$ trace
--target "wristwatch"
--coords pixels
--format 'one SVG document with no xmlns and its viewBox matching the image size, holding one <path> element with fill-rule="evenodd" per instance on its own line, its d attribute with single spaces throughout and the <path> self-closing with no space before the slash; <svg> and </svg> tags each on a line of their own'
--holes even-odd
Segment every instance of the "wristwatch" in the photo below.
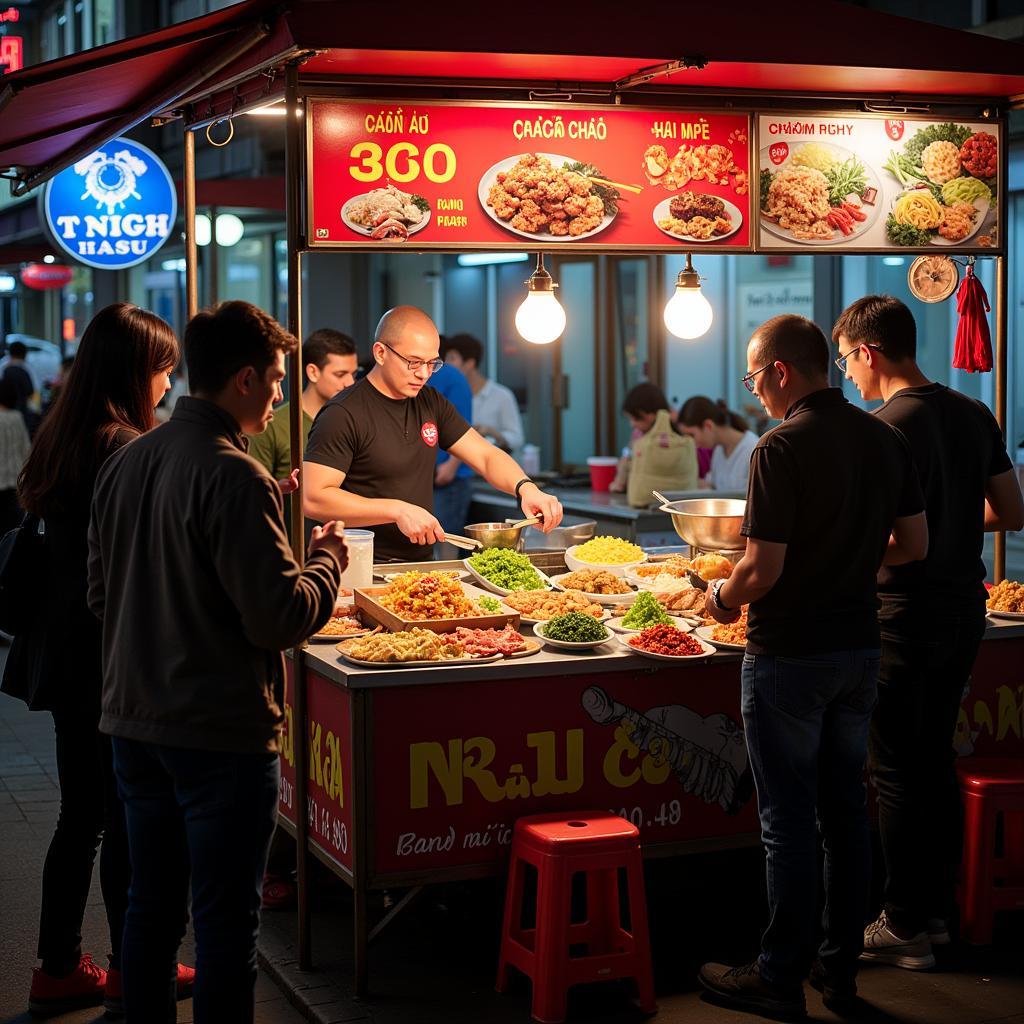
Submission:
<svg viewBox="0 0 1024 1024">
<path fill-rule="evenodd" d="M 725 582 L 724 578 L 713 583 L 711 590 L 711 594 L 714 601 L 721 610 L 725 612 L 730 612 L 734 610 L 733 608 L 726 606 L 720 597 L 720 591 Z"/>
<path fill-rule="evenodd" d="M 520 494 L 521 488 L 527 484 L 535 483 L 530 477 L 525 477 L 519 480 L 515 486 L 514 492 L 516 499 L 520 499 Z"/>
</svg>

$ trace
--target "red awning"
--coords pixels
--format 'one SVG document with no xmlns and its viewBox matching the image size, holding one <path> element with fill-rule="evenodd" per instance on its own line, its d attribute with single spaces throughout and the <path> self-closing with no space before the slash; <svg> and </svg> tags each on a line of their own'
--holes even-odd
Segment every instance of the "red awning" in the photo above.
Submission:
<svg viewBox="0 0 1024 1024">
<path fill-rule="evenodd" d="M 534 84 L 576 93 L 579 100 L 596 91 L 611 95 L 615 83 L 657 65 L 687 58 L 705 66 L 680 70 L 632 90 L 747 94 L 751 108 L 759 98 L 813 97 L 898 103 L 902 100 L 1024 104 L 1024 46 L 876 12 L 831 0 L 818 0 L 802 21 L 792 7 L 740 0 L 680 16 L 659 8 L 634 14 L 613 0 L 592 0 L 584 6 L 566 4 L 560 17 L 510 16 L 500 9 L 490 18 L 475 0 L 450 0 L 439 15 L 427 16 L 419 0 L 393 0 L 386 7 L 329 0 L 247 0 L 219 12 L 146 35 L 33 67 L 6 77 L 0 95 L 0 168 L 17 167 L 19 177 L 36 184 L 83 154 L 155 113 L 174 116 L 190 101 L 196 117 L 237 106 L 240 88 L 245 100 L 280 89 L 266 73 L 298 55 L 311 55 L 302 65 L 303 74 L 351 82 L 375 82 L 393 93 L 425 79 Z"/>
</svg>

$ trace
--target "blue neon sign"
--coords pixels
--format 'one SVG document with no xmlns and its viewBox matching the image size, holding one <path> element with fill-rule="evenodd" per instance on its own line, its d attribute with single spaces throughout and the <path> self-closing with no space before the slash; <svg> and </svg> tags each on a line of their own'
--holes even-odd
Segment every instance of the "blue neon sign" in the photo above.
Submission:
<svg viewBox="0 0 1024 1024">
<path fill-rule="evenodd" d="M 177 209 L 177 198 L 174 184 L 163 162 L 145 146 L 126 138 L 112 141 L 58 174 L 46 184 L 41 201 L 44 221 L 54 241 L 76 261 L 98 269 L 115 270 L 137 265 L 155 254 L 173 231 Z"/>
</svg>

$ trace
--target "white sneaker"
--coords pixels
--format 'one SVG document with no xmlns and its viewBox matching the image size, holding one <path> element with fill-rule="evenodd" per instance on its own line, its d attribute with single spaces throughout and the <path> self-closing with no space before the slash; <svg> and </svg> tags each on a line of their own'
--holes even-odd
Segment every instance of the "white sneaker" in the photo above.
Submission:
<svg viewBox="0 0 1024 1024">
<path fill-rule="evenodd" d="M 950 944 L 951 940 L 946 921 L 941 918 L 929 918 L 926 925 L 928 938 L 932 946 Z"/>
<path fill-rule="evenodd" d="M 907 940 L 902 939 L 893 933 L 883 910 L 879 918 L 867 926 L 864 936 L 864 951 L 860 956 L 861 960 L 885 963 L 911 970 L 923 970 L 933 967 L 936 963 L 927 932 L 922 932 Z"/>
</svg>

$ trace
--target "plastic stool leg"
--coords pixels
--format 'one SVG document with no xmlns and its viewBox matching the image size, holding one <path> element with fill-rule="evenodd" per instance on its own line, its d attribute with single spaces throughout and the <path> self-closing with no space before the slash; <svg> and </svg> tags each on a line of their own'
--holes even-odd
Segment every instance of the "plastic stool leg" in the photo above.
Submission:
<svg viewBox="0 0 1024 1024">
<path fill-rule="evenodd" d="M 571 906 L 571 874 L 562 862 L 562 858 L 552 858 L 540 866 L 538 876 L 536 952 L 532 999 L 532 1017 L 543 1024 L 560 1024 L 566 1018 L 568 987 L 567 967 L 569 958 L 568 935 Z"/>
<path fill-rule="evenodd" d="M 657 1009 L 653 980 L 648 924 L 642 866 L 640 855 L 638 850 L 636 857 L 631 859 L 627 869 L 628 892 L 636 971 L 634 978 L 637 990 L 639 1007 L 646 1013 L 653 1014 Z"/>
<path fill-rule="evenodd" d="M 525 863 L 520 857 L 513 855 L 510 866 L 506 895 L 501 938 L 501 943 L 495 988 L 497 992 L 502 993 L 507 989 L 510 979 L 510 965 L 507 955 L 507 946 L 519 932 L 519 922 L 521 918 L 525 871 Z"/>
</svg>

